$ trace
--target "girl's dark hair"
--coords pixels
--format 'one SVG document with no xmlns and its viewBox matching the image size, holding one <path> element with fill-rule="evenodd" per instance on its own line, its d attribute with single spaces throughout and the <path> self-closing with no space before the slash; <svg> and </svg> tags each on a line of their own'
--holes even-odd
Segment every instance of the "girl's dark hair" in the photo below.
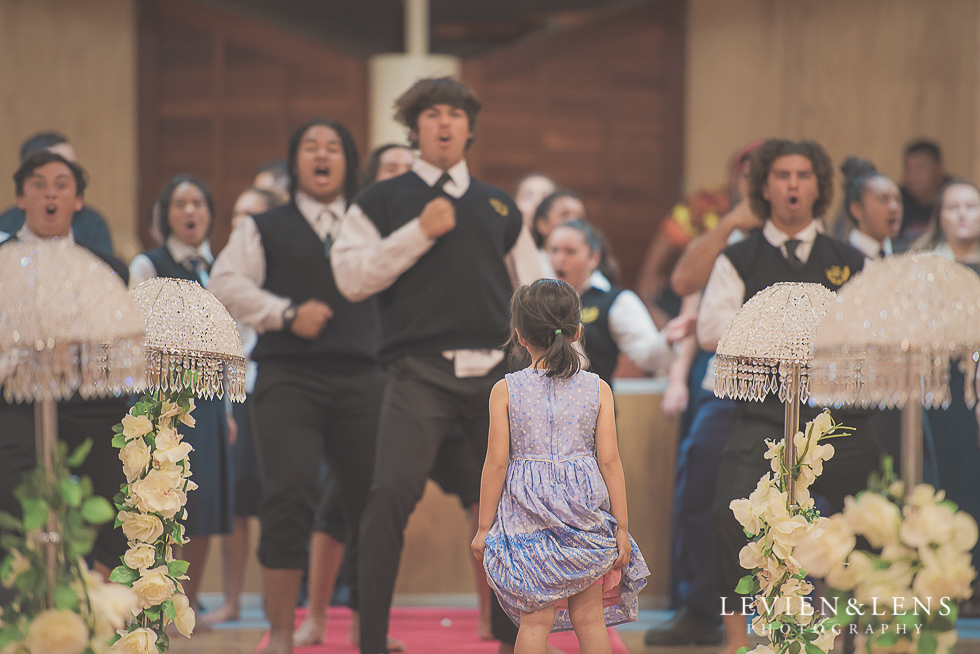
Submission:
<svg viewBox="0 0 980 654">
<path fill-rule="evenodd" d="M 359 167 L 359 158 L 357 149 L 350 131 L 342 124 L 331 119 L 321 117 L 312 119 L 301 125 L 294 131 L 289 140 L 287 158 L 290 181 L 289 185 L 290 201 L 294 203 L 298 184 L 298 175 L 296 169 L 296 162 L 301 142 L 304 135 L 312 126 L 325 126 L 334 130 L 340 138 L 344 154 L 346 167 L 343 191 L 347 207 L 352 202 L 359 189 L 358 171 Z"/>
<path fill-rule="evenodd" d="M 518 339 L 518 334 L 529 345 L 544 352 L 539 360 L 547 370 L 547 376 L 568 379 L 588 365 L 588 359 L 574 347 L 573 340 L 581 325 L 581 301 L 576 291 L 567 283 L 552 279 L 541 279 L 516 290 L 511 300 L 511 321 L 509 345 L 512 359 L 525 366 L 530 358 Z"/>
<path fill-rule="evenodd" d="M 833 198 L 833 171 L 831 159 L 822 145 L 814 141 L 791 141 L 787 139 L 769 139 L 755 150 L 750 161 L 749 199 L 752 213 L 765 219 L 771 218 L 771 207 L 769 201 L 764 198 L 762 189 L 767 181 L 772 165 L 776 159 L 789 155 L 801 155 L 810 160 L 818 185 L 818 196 L 812 207 L 812 214 L 815 219 L 823 217 Z"/>
<path fill-rule="evenodd" d="M 187 182 L 197 187 L 204 195 L 210 216 L 208 231 L 208 236 L 214 226 L 216 213 L 213 196 L 207 184 L 199 177 L 189 174 L 179 174 L 170 180 L 163 190 L 156 204 L 159 209 L 159 226 L 162 237 L 166 240 L 171 235 L 171 228 L 169 224 L 169 209 L 174 191 L 180 184 Z"/>
<path fill-rule="evenodd" d="M 375 148 L 370 154 L 365 166 L 362 176 L 361 183 L 362 188 L 366 187 L 376 182 L 378 173 L 380 168 L 380 161 L 383 154 L 388 151 L 395 148 L 402 148 L 411 151 L 408 145 L 394 143 L 388 143 Z"/>
<path fill-rule="evenodd" d="M 555 227 L 556 230 L 560 228 L 571 228 L 581 233 L 591 252 L 598 252 L 600 256 L 598 270 L 611 284 L 615 285 L 618 279 L 619 271 L 619 264 L 610 252 L 608 242 L 605 236 L 600 230 L 584 219 L 576 219 L 562 224 Z"/>
<path fill-rule="evenodd" d="M 535 211 L 531 226 L 531 234 L 538 249 L 542 248 L 544 244 L 544 238 L 538 229 L 537 225 L 539 220 L 546 218 L 556 201 L 564 197 L 570 197 L 580 201 L 582 197 L 570 189 L 558 187 L 541 201 Z"/>
<path fill-rule="evenodd" d="M 969 179 L 960 177 L 950 179 L 941 189 L 933 206 L 928 226 L 924 233 L 909 246 L 909 251 L 926 250 L 932 250 L 947 240 L 941 226 L 940 217 L 945 194 L 952 186 L 967 186 L 973 188 L 980 196 L 980 186 L 975 182 Z"/>
<path fill-rule="evenodd" d="M 842 188 L 844 195 L 840 209 L 840 214 L 850 219 L 855 226 L 857 224 L 857 220 L 850 210 L 850 203 L 855 202 L 860 203 L 869 181 L 875 178 L 885 176 L 878 171 L 872 162 L 852 155 L 847 157 L 841 165 L 841 171 L 844 177 Z"/>
</svg>

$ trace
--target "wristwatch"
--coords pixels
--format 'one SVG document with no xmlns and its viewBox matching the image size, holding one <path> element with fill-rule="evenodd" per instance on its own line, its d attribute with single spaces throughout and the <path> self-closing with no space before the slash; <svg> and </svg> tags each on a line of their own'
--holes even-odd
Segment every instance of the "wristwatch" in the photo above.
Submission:
<svg viewBox="0 0 980 654">
<path fill-rule="evenodd" d="M 291 303 L 283 312 L 282 316 L 283 324 L 283 330 L 290 330 L 297 314 L 297 307 L 295 303 Z"/>
</svg>

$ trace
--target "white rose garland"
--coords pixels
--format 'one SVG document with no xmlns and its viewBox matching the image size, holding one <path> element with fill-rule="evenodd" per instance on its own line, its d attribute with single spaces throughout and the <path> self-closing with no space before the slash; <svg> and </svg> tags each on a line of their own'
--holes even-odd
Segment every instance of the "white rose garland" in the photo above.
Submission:
<svg viewBox="0 0 980 654">
<path fill-rule="evenodd" d="M 169 649 L 168 624 L 174 623 L 179 633 L 189 638 L 194 628 L 196 618 L 180 583 L 186 579 L 188 563 L 173 558 L 173 546 L 185 544 L 183 521 L 186 517 L 187 492 L 198 487 L 192 480 L 188 456 L 192 448 L 178 432 L 178 423 L 194 427 L 194 400 L 189 391 L 158 391 L 143 396 L 114 430 L 113 444 L 119 448 L 127 483 L 115 499 L 119 512 L 116 524 L 121 527 L 130 544 L 121 564 L 112 572 L 111 579 L 132 588 L 136 598 L 138 612 L 127 627 L 118 629 L 112 648 L 113 652 L 148 654 L 164 653 Z"/>
<path fill-rule="evenodd" d="M 772 472 L 764 475 L 748 498 L 733 500 L 729 506 L 750 540 L 739 554 L 741 566 L 753 572 L 740 581 L 736 592 L 755 595 L 753 606 L 758 616 L 752 620 L 752 630 L 759 635 L 768 637 L 770 644 L 757 646 L 751 654 L 821 654 L 830 651 L 836 634 L 828 628 L 827 619 L 820 619 L 807 599 L 814 587 L 806 579 L 806 572 L 797 557 L 797 547 L 816 527 L 819 516 L 808 489 L 823 470 L 823 462 L 834 456 L 833 446 L 820 442 L 843 433 L 846 429 L 834 424 L 828 412 L 824 412 L 805 426 L 805 432 L 795 433 L 796 464 L 792 470 L 785 470 L 783 457 L 784 441 L 767 441 L 768 450 L 765 456 L 771 461 Z M 789 474 L 795 479 L 795 502 L 791 504 L 786 489 Z M 827 546 L 833 551 L 833 544 Z"/>
</svg>

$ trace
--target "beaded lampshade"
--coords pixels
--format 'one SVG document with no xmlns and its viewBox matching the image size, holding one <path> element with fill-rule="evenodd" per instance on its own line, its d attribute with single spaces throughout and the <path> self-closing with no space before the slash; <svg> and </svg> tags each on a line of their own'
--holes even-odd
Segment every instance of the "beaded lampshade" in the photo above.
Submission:
<svg viewBox="0 0 980 654">
<path fill-rule="evenodd" d="M 958 360 L 966 377 L 965 400 L 970 407 L 975 403 L 974 378 L 980 345 L 980 277 L 967 267 L 932 254 L 906 254 L 870 263 L 838 295 L 834 305 L 818 330 L 814 342 L 814 357 L 810 365 L 811 395 L 819 404 L 853 404 L 866 407 L 901 407 L 910 402 L 932 408 L 945 407 L 950 403 L 949 366 L 951 360 Z"/>
<path fill-rule="evenodd" d="M 750 298 L 739 310 L 720 339 L 716 351 L 714 374 L 714 387 L 716 396 L 744 400 L 762 401 L 769 393 L 776 393 L 784 403 L 789 397 L 790 375 L 795 363 L 800 369 L 800 399 L 806 401 L 808 390 L 806 368 L 811 356 L 811 345 L 817 327 L 834 301 L 834 292 L 819 284 L 809 283 L 781 282 L 768 287 Z"/>
<path fill-rule="evenodd" d="M 200 397 L 222 397 L 226 392 L 233 401 L 243 401 L 245 397 L 245 364 L 240 337 L 234 321 L 222 303 L 195 281 L 158 277 L 141 284 L 129 292 L 145 321 L 146 335 L 145 345 L 147 386 L 152 390 L 177 390 L 187 387 Z"/>
<path fill-rule="evenodd" d="M 85 399 L 132 390 L 143 382 L 143 320 L 129 298 L 123 281 L 108 265 L 85 249 L 65 240 L 8 243 L 0 248 L 0 382 L 7 401 L 64 400 L 77 392 Z"/>
</svg>

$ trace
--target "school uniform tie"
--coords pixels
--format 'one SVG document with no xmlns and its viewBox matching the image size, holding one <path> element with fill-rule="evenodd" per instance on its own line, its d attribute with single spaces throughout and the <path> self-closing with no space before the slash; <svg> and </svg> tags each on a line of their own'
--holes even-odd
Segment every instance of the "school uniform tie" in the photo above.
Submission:
<svg viewBox="0 0 980 654">
<path fill-rule="evenodd" d="M 447 172 L 444 172 L 437 181 L 435 185 L 435 189 L 445 192 L 444 188 L 446 184 L 453 180 Z"/>
<path fill-rule="evenodd" d="M 324 249 L 325 256 L 329 259 L 330 251 L 335 240 L 333 233 L 329 230 L 332 228 L 335 221 L 333 214 L 329 209 L 325 209 L 318 215 L 317 222 L 319 224 L 324 224 L 327 226 L 325 235 L 323 239 Z"/>
<path fill-rule="evenodd" d="M 798 271 L 802 269 L 805 263 L 797 256 L 796 251 L 797 247 L 802 243 L 799 239 L 790 239 L 785 242 L 786 252 L 786 258 L 793 270 Z"/>
<path fill-rule="evenodd" d="M 200 284 L 204 287 L 206 287 L 209 280 L 209 274 L 207 269 L 207 265 L 203 258 L 195 254 L 188 259 L 192 271 L 195 274 Z"/>
</svg>

